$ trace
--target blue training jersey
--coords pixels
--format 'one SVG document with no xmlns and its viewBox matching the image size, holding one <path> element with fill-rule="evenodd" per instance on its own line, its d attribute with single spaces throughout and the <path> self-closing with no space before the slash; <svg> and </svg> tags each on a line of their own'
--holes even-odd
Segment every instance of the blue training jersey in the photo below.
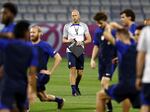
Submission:
<svg viewBox="0 0 150 112">
<path fill-rule="evenodd" d="M 16 24 L 14 23 L 10 23 L 10 24 L 4 27 L 0 32 L 3 33 L 7 33 L 15 31 L 14 30 L 14 28 Z M 0 51 L 0 67 L 2 65 L 3 61 L 3 55 L 1 49 Z"/>
<path fill-rule="evenodd" d="M 16 24 L 14 23 L 10 23 L 10 24 L 4 27 L 0 32 L 3 33 L 13 32 L 14 30 L 14 28 Z"/>
<path fill-rule="evenodd" d="M 118 58 L 119 64 L 118 62 L 119 68 L 118 67 L 119 72 L 119 83 L 122 83 L 134 85 L 135 84 L 136 70 L 136 53 L 137 55 L 136 48 L 136 43 L 132 38 L 131 40 L 131 44 L 129 45 L 130 44 L 125 44 L 122 42 L 118 40 L 116 41 L 116 45 L 115 43 L 118 53 Z"/>
<path fill-rule="evenodd" d="M 18 84 L 20 85 L 25 84 L 26 86 L 27 82 L 27 70 L 29 66 L 37 66 L 38 64 L 38 57 L 36 49 L 34 49 L 32 45 L 27 42 L 23 41 L 24 40 L 20 40 L 12 39 L 11 41 L 8 39 L 0 39 L 0 49 L 4 50 L 3 51 L 4 57 L 3 63 L 4 69 L 4 75 L 3 79 L 6 81 L 10 81 L 8 82 L 7 82 L 9 85 Z"/>
<path fill-rule="evenodd" d="M 104 29 L 103 29 L 99 27 L 98 27 L 95 32 L 94 35 L 93 44 L 99 47 L 99 49 L 100 47 L 99 58 L 102 62 L 102 60 L 106 63 L 111 63 L 112 60 L 115 56 L 116 58 L 116 48 L 112 45 L 105 39 L 104 39 L 103 35 Z M 116 34 L 116 30 L 112 30 L 111 32 L 114 37 L 115 37 Z"/>
<path fill-rule="evenodd" d="M 135 35 L 136 27 L 137 29 L 137 25 L 138 24 L 134 23 L 129 27 L 128 31 L 130 31 L 133 37 Z"/>
<path fill-rule="evenodd" d="M 38 62 L 39 60 L 38 70 L 36 71 L 41 72 L 39 71 L 43 69 L 47 70 L 47 65 L 49 57 L 54 57 L 57 52 L 46 42 L 44 41 L 40 41 L 39 43 L 35 44 L 32 45 L 37 48 L 38 52 Z"/>
</svg>

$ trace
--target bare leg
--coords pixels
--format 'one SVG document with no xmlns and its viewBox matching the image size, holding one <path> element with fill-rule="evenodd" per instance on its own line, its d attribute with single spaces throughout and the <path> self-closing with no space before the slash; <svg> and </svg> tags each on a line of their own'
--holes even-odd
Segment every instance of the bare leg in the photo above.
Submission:
<svg viewBox="0 0 150 112">
<path fill-rule="evenodd" d="M 75 67 L 71 67 L 70 70 L 70 83 L 71 85 L 75 85 L 76 77 L 76 68 Z"/>
<path fill-rule="evenodd" d="M 79 87 L 78 87 L 83 75 L 83 70 L 77 70 L 77 75 L 76 82 L 76 86 L 77 94 L 80 95 L 81 95 L 81 93 L 79 89 Z"/>
<path fill-rule="evenodd" d="M 129 100 L 130 99 L 126 99 L 122 102 L 122 106 L 123 112 L 129 112 L 130 110 L 131 104 Z"/>
<path fill-rule="evenodd" d="M 76 80 L 76 71 L 77 71 L 75 67 L 71 67 L 70 70 L 70 83 L 72 91 L 72 95 L 74 96 L 78 95 L 76 93 L 76 84 L 75 86 Z"/>
<path fill-rule="evenodd" d="M 105 92 L 106 91 L 102 90 L 97 93 L 96 102 L 96 112 L 105 112 L 105 108 L 106 100 L 109 100 L 109 98 Z"/>
<path fill-rule="evenodd" d="M 140 108 L 140 112 L 150 112 L 150 107 L 146 105 L 142 105 L 141 110 Z"/>
<path fill-rule="evenodd" d="M 12 112 L 10 110 L 6 109 L 1 109 L 0 112 Z"/>
</svg>

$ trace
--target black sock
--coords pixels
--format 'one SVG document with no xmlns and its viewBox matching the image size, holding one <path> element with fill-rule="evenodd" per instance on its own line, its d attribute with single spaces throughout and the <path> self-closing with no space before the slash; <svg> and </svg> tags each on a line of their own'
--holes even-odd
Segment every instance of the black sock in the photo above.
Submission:
<svg viewBox="0 0 150 112">
<path fill-rule="evenodd" d="M 110 99 L 106 104 L 108 110 L 112 110 L 112 104 Z"/>
<path fill-rule="evenodd" d="M 82 77 L 81 75 L 77 75 L 76 82 L 76 88 L 78 88 L 78 86 Z"/>
</svg>

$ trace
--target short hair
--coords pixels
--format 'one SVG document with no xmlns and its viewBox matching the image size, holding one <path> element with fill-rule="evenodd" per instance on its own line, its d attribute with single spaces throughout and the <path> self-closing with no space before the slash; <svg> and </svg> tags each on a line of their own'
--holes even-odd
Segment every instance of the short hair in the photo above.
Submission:
<svg viewBox="0 0 150 112">
<path fill-rule="evenodd" d="M 30 23 L 28 21 L 24 20 L 19 20 L 21 21 L 18 21 L 14 29 L 14 34 L 15 38 L 24 38 L 25 37 L 25 33 L 30 30 L 29 29 Z"/>
<path fill-rule="evenodd" d="M 1 7 L 8 9 L 15 17 L 17 15 L 18 11 L 17 6 L 15 4 L 11 3 L 6 3 Z"/>
<path fill-rule="evenodd" d="M 30 28 L 30 29 L 33 28 L 37 28 L 39 33 L 42 33 L 42 30 L 40 26 L 36 25 L 32 25 Z"/>
<path fill-rule="evenodd" d="M 131 21 L 135 21 L 135 13 L 130 9 L 127 9 L 123 10 L 120 14 L 120 15 L 124 14 L 128 17 L 131 17 Z"/>
<path fill-rule="evenodd" d="M 129 31 L 128 30 L 124 28 L 119 28 L 121 29 L 117 29 L 117 33 L 120 34 L 121 34 L 127 37 L 130 37 Z"/>
<path fill-rule="evenodd" d="M 146 26 L 142 24 L 143 25 L 138 25 L 136 28 L 136 30 L 141 30 Z"/>
<path fill-rule="evenodd" d="M 98 12 L 98 14 L 97 12 L 93 18 L 95 21 L 99 21 L 104 20 L 102 21 L 107 21 L 107 15 L 103 12 Z"/>
<path fill-rule="evenodd" d="M 80 14 L 79 10 L 75 9 L 73 9 L 72 12 L 77 12 L 78 14 L 79 16 Z"/>
</svg>

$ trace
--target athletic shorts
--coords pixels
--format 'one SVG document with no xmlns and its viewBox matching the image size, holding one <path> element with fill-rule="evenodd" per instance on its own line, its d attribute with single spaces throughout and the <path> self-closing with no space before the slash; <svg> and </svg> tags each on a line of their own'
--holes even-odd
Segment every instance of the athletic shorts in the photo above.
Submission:
<svg viewBox="0 0 150 112">
<path fill-rule="evenodd" d="M 50 80 L 50 76 L 48 75 L 43 74 L 39 73 L 38 75 L 37 84 L 37 92 L 44 91 L 46 90 L 46 85 L 49 81 Z"/>
<path fill-rule="evenodd" d="M 112 78 L 112 76 L 115 70 L 116 66 L 116 64 L 112 64 L 112 62 L 108 63 L 109 62 L 100 61 L 99 59 L 98 72 L 98 79 L 101 80 L 103 76 L 107 77 Z"/>
<path fill-rule="evenodd" d="M 68 65 L 69 70 L 71 67 L 76 67 L 76 69 L 81 70 L 85 69 L 84 68 L 84 54 L 80 55 L 82 56 L 77 57 L 72 53 L 69 52 L 67 53 Z"/>
<path fill-rule="evenodd" d="M 109 86 L 109 88 L 104 91 L 107 93 L 108 97 L 109 96 L 113 99 L 120 103 L 122 101 L 126 99 L 127 98 L 131 101 L 133 108 L 140 108 L 140 103 L 141 105 L 140 98 L 140 92 L 136 90 L 136 88 L 126 84 L 116 84 Z"/>
<path fill-rule="evenodd" d="M 150 107 L 150 84 L 143 83 L 142 85 L 141 94 L 141 104 L 144 105 L 149 105 Z"/>
</svg>

